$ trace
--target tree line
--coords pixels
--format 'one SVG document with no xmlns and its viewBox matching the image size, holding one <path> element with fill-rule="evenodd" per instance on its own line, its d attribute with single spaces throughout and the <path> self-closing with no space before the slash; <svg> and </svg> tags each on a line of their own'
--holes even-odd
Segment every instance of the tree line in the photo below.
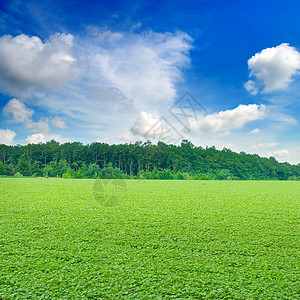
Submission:
<svg viewBox="0 0 300 300">
<path fill-rule="evenodd" d="M 127 144 L 111 145 L 96 142 L 91 144 L 84 145 L 78 142 L 60 144 L 53 140 L 47 143 L 10 146 L 0 144 L 0 175 L 15 176 L 53 177 L 74 178 L 113 178 L 164 179 L 233 180 L 300 180 L 300 164 L 294 165 L 287 163 L 280 163 L 273 157 L 267 158 L 261 157 L 255 154 L 237 153 L 225 148 L 218 150 L 214 147 L 208 147 L 194 146 L 189 140 L 183 140 L 179 146 L 159 142 L 155 145 L 149 141 L 144 143 L 140 142 Z"/>
</svg>

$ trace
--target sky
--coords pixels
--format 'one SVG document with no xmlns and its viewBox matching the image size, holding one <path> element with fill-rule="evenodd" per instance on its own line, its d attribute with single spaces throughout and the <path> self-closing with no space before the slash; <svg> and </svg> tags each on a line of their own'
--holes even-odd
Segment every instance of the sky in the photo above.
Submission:
<svg viewBox="0 0 300 300">
<path fill-rule="evenodd" d="M 280 162 L 300 163 L 300 17 L 300 4 L 299 0 L 279 1 L 212 0 L 184 1 L 148 1 L 144 0 L 132 1 L 55 1 L 9 1 L 1 0 L 0 8 L 0 143 L 10 145 L 46 142 L 53 139 L 61 143 L 79 141 L 83 143 L 102 142 L 114 144 L 151 140 L 154 144 L 159 140 L 168 143 L 179 144 L 183 138 L 198 146 L 214 146 L 219 149 L 225 147 L 237 152 L 253 153 L 266 157 L 274 156 Z"/>
</svg>

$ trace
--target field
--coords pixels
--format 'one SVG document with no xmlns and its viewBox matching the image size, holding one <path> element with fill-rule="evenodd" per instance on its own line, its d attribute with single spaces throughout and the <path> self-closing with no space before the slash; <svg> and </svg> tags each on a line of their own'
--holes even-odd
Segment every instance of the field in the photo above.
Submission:
<svg viewBox="0 0 300 300">
<path fill-rule="evenodd" d="M 300 245 L 300 182 L 242 181 L 142 181 L 127 180 L 121 202 L 114 206 L 105 206 L 93 197 L 94 180 L 0 178 L 0 299 L 300 299 L 300 293 Z"/>
</svg>

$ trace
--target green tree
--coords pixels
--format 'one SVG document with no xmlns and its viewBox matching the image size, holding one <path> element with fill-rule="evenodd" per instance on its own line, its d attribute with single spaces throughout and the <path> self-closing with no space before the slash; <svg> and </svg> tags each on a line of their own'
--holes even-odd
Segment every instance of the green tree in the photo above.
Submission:
<svg viewBox="0 0 300 300">
<path fill-rule="evenodd" d="M 90 164 L 86 172 L 86 176 L 89 178 L 96 178 L 101 174 L 101 170 L 99 166 L 95 164 Z"/>
<path fill-rule="evenodd" d="M 2 162 L 0 162 L 0 175 L 6 175 L 6 171 L 4 166 Z"/>
<path fill-rule="evenodd" d="M 30 176 L 31 171 L 30 167 L 31 167 L 27 159 L 26 158 L 25 153 L 22 155 L 21 155 L 18 161 L 17 167 L 17 171 L 24 176 Z"/>
<path fill-rule="evenodd" d="M 36 176 L 42 176 L 43 174 L 43 173 L 38 162 L 35 161 L 32 165 L 32 174 Z"/>
</svg>

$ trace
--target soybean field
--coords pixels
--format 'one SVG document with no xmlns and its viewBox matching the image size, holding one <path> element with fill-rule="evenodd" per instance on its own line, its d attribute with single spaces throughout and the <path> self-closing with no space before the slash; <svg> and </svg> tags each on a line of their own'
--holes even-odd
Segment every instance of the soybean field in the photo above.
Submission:
<svg viewBox="0 0 300 300">
<path fill-rule="evenodd" d="M 181 181 L 121 180 L 117 182 L 86 179 L 33 178 L 0 178 L 0 299 L 300 299 L 300 181 Z"/>
</svg>

